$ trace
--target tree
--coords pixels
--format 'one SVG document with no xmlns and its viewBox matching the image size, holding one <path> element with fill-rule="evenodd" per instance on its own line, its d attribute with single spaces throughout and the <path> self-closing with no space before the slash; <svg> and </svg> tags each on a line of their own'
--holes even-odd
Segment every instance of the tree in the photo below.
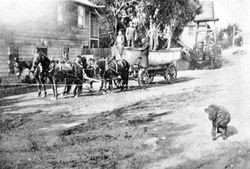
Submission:
<svg viewBox="0 0 250 169">
<path fill-rule="evenodd" d="M 105 8 L 102 12 L 101 27 L 101 35 L 105 32 L 113 33 L 113 39 L 116 36 L 118 29 L 125 28 L 130 20 L 136 21 L 138 32 L 140 33 L 139 36 L 145 36 L 146 28 L 149 28 L 151 22 L 155 22 L 162 33 L 166 25 L 169 25 L 171 29 L 171 39 L 177 39 L 182 32 L 183 28 L 186 24 L 194 19 L 195 15 L 199 13 L 201 8 L 197 0 L 192 0 L 104 0 L 106 1 L 98 0 L 94 0 L 97 2 L 104 2 Z"/>
<path fill-rule="evenodd" d="M 151 19 L 156 23 L 158 28 L 159 28 L 162 32 L 167 24 L 170 28 L 170 37 L 168 42 L 169 44 L 166 46 L 170 47 L 170 40 L 171 42 L 172 38 L 177 39 L 182 32 L 184 27 L 186 26 L 188 22 L 192 21 L 195 17 L 196 15 L 200 13 L 201 6 L 199 5 L 198 1 L 190 0 L 148 0 L 145 4 L 144 11 L 142 12 L 146 13 L 146 25 L 149 25 Z"/>
<path fill-rule="evenodd" d="M 100 26 L 101 44 L 100 46 L 104 45 L 104 47 L 108 47 L 112 45 L 119 29 L 125 29 L 128 25 L 128 24 L 131 19 L 131 17 L 135 16 L 136 11 L 136 6 L 137 6 L 144 1 L 140 0 L 94 0 L 92 1 L 98 4 L 105 5 L 105 9 L 99 12 L 101 13 Z"/>
<path fill-rule="evenodd" d="M 241 30 L 237 24 L 230 24 L 225 28 L 224 28 L 219 31 L 218 38 L 217 38 L 221 45 L 223 49 L 227 48 L 233 45 L 233 37 L 233 33 L 235 32 L 234 36 L 236 37 L 234 40 L 235 40 L 235 44 L 238 46 L 241 46 L 242 44 L 243 39 L 242 38 L 239 33 L 240 31 L 241 33 Z"/>
</svg>

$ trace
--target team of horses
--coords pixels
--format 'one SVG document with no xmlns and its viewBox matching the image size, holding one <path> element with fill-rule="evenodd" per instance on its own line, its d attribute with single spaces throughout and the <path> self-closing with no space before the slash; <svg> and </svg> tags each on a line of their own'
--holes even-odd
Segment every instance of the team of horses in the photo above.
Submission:
<svg viewBox="0 0 250 169">
<path fill-rule="evenodd" d="M 92 81 L 90 80 L 90 88 L 93 89 L 93 85 L 92 84 L 95 79 L 101 81 L 100 91 L 108 92 L 108 90 L 113 91 L 113 86 L 112 84 L 115 79 L 116 83 L 118 78 L 121 85 L 119 86 L 122 91 L 128 88 L 129 69 L 130 67 L 129 63 L 125 59 L 113 60 L 102 59 L 96 60 L 92 59 L 88 60 L 85 56 L 80 57 L 80 63 L 72 61 L 72 62 L 68 61 L 68 62 L 60 60 L 54 60 L 50 59 L 45 55 L 41 52 L 34 56 L 33 62 L 29 61 L 20 61 L 19 59 L 15 59 L 14 67 L 17 76 L 20 76 L 24 69 L 28 69 L 33 75 L 36 81 L 38 89 L 38 97 L 42 96 L 41 95 L 42 91 L 44 91 L 44 97 L 48 96 L 46 90 L 47 81 L 49 81 L 52 86 L 54 99 L 58 99 L 59 94 L 57 89 L 59 83 L 64 83 L 64 89 L 62 94 L 64 95 L 69 93 L 73 84 L 75 85 L 73 92 L 74 96 L 76 97 L 80 95 L 82 91 L 82 84 L 86 82 L 86 76 L 88 80 L 89 79 L 93 79 Z M 107 89 L 107 84 L 109 85 Z"/>
</svg>

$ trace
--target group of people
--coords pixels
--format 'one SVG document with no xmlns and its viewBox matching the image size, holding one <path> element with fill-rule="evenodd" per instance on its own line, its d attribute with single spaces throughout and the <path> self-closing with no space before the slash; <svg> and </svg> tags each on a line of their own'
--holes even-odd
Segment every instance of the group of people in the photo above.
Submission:
<svg viewBox="0 0 250 169">
<path fill-rule="evenodd" d="M 135 24 L 131 21 L 129 23 L 129 27 L 126 28 L 125 35 L 125 37 L 121 29 L 120 31 L 119 29 L 118 33 L 114 46 L 118 49 L 120 57 L 121 57 L 122 54 L 125 46 L 125 39 L 127 42 L 127 47 L 135 47 L 135 42 L 138 38 L 137 32 Z M 145 46 L 145 42 L 147 42 L 148 40 L 149 45 L 149 49 L 153 51 L 157 50 L 157 49 L 159 45 L 159 37 L 160 35 L 159 30 L 155 23 L 151 23 L 153 24 L 150 24 L 150 29 L 147 30 L 145 38 L 142 38 L 145 40 L 142 40 L 142 46 Z M 168 26 L 167 25 L 163 32 L 164 36 L 163 39 L 168 39 L 169 37 L 169 33 L 170 31 Z"/>
</svg>

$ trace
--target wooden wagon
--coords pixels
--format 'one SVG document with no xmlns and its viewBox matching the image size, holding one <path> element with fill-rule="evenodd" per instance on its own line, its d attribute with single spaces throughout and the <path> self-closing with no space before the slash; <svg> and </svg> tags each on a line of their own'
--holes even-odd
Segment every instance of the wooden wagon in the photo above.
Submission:
<svg viewBox="0 0 250 169">
<path fill-rule="evenodd" d="M 173 83 L 177 77 L 176 61 L 180 59 L 181 57 L 181 49 L 179 48 L 172 48 L 163 50 L 151 51 L 150 50 L 149 55 L 148 57 L 141 55 L 142 51 L 138 48 L 125 48 L 120 58 L 118 54 L 114 54 L 116 55 L 116 59 L 125 59 L 126 60 L 130 63 L 131 67 L 130 72 L 131 78 L 137 79 L 138 83 L 140 87 L 144 87 L 153 82 L 154 78 L 156 75 L 160 75 L 164 77 L 167 81 L 169 83 Z"/>
</svg>

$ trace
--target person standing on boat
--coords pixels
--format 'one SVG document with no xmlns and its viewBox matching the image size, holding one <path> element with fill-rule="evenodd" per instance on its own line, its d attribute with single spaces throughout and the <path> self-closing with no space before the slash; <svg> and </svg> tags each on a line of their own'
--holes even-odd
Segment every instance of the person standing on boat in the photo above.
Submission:
<svg viewBox="0 0 250 169">
<path fill-rule="evenodd" d="M 147 38 L 143 38 L 141 41 L 142 45 L 142 48 L 138 49 L 141 51 L 139 58 L 138 56 L 138 65 L 142 67 L 147 67 L 148 65 L 148 60 L 150 45 L 149 46 L 148 40 Z"/>
<path fill-rule="evenodd" d="M 158 46 L 158 29 L 156 27 L 155 23 L 153 23 L 151 28 L 150 29 L 149 33 L 150 41 L 150 49 L 152 50 L 156 50 Z"/>
<path fill-rule="evenodd" d="M 129 26 L 126 30 L 126 32 L 127 46 L 129 47 L 132 46 L 130 47 L 134 47 L 134 43 L 136 32 L 135 27 L 134 29 L 133 22 L 131 21 L 129 22 Z"/>
<path fill-rule="evenodd" d="M 122 55 L 124 49 L 124 45 L 125 39 L 123 34 L 121 30 L 119 30 L 118 35 L 116 39 L 115 45 L 118 51 L 118 53 L 117 51 L 118 55 L 116 59 L 120 59 Z"/>
</svg>

